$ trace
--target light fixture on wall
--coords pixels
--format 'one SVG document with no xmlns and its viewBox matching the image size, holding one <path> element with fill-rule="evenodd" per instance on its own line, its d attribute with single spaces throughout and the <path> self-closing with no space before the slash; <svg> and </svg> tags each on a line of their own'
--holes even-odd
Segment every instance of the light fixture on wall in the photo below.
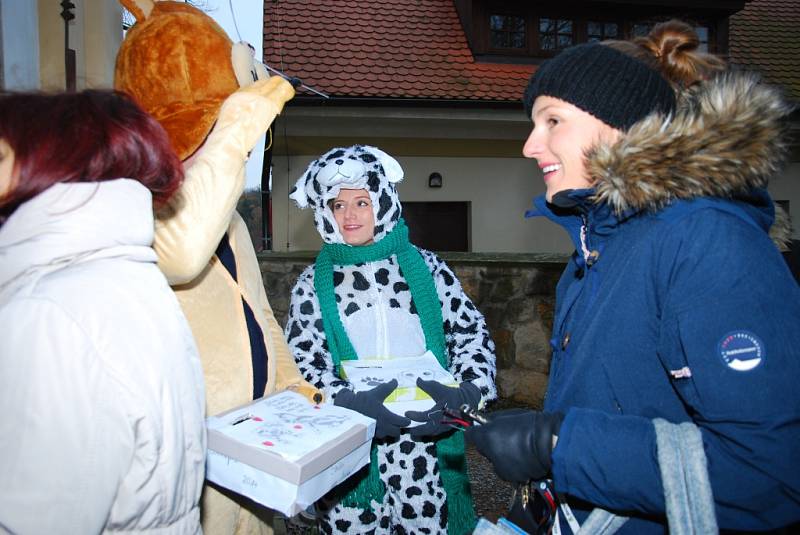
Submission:
<svg viewBox="0 0 800 535">
<path fill-rule="evenodd" d="M 428 182 L 428 186 L 431 188 L 441 188 L 443 184 L 443 179 L 441 174 L 437 172 L 434 172 L 429 175 Z"/>
</svg>

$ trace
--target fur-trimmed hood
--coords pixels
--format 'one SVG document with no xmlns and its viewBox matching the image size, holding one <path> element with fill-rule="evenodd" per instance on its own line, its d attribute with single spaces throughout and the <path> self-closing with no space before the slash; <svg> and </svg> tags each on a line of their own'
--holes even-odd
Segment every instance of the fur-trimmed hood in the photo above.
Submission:
<svg viewBox="0 0 800 535">
<path fill-rule="evenodd" d="M 669 117 L 653 114 L 633 125 L 615 145 L 599 145 L 587 153 L 587 166 L 590 176 L 594 177 L 595 202 L 608 204 L 616 212 L 657 210 L 677 199 L 690 199 L 705 196 L 728 198 L 748 198 L 753 189 L 766 188 L 769 179 L 783 167 L 788 151 L 788 123 L 785 118 L 792 109 L 778 89 L 761 83 L 756 74 L 728 71 L 684 93 L 680 99 L 675 114 Z M 788 229 L 783 212 L 778 212 L 775 228 Z M 776 241 L 787 240 L 787 236 L 773 236 Z"/>
</svg>

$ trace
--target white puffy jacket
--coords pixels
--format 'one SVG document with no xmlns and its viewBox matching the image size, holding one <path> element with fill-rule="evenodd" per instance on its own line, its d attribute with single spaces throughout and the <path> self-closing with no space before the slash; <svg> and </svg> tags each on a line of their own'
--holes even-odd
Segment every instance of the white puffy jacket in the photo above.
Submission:
<svg viewBox="0 0 800 535">
<path fill-rule="evenodd" d="M 100 183 L 57 184 L 19 207 L 0 229 L 0 533 L 89 533 L 127 531 L 162 533 L 200 533 L 199 500 L 203 483 L 205 446 L 203 381 L 200 363 L 191 333 L 174 296 L 158 268 L 152 247 L 153 223 L 150 192 L 134 180 L 121 179 Z"/>
</svg>

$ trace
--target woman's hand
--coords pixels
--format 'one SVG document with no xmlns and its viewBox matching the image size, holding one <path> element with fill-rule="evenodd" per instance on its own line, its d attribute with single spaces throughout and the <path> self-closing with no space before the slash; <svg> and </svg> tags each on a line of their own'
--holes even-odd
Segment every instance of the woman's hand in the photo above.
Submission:
<svg viewBox="0 0 800 535">
<path fill-rule="evenodd" d="M 349 389 L 340 390 L 335 396 L 334 405 L 351 409 L 376 420 L 375 438 L 399 437 L 401 429 L 410 425 L 410 420 L 392 412 L 383 405 L 384 399 L 396 389 L 399 382 L 395 379 L 387 383 L 382 384 L 370 390 L 356 393 Z"/>
<path fill-rule="evenodd" d="M 506 481 L 523 483 L 532 480 L 541 480 L 549 475 L 552 464 L 552 453 L 557 435 L 564 417 L 562 413 L 548 413 L 515 409 L 493 413 L 487 424 L 471 426 L 465 431 L 466 440 L 476 446 L 477 450 L 491 461 L 497 476 Z"/>
<path fill-rule="evenodd" d="M 443 412 L 446 407 L 457 411 L 465 404 L 476 410 L 481 397 L 480 389 L 476 386 L 469 382 L 463 382 L 457 388 L 444 385 L 436 381 L 428 381 L 417 378 L 417 386 L 428 394 L 434 400 L 435 404 L 432 408 L 426 411 L 408 411 L 404 414 L 412 420 L 423 423 L 423 425 L 411 428 L 409 432 L 413 437 L 436 436 L 452 430 L 449 425 L 442 423 Z"/>
</svg>

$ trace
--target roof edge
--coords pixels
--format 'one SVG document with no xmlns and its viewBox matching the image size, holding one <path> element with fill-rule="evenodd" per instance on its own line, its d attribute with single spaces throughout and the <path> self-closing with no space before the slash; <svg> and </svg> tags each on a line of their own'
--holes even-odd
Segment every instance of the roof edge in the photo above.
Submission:
<svg viewBox="0 0 800 535">
<path fill-rule="evenodd" d="M 510 109 L 523 109 L 522 99 L 517 101 L 497 100 L 428 98 L 364 97 L 350 97 L 332 96 L 328 98 L 304 95 L 298 95 L 287 103 L 287 106 L 376 106 L 401 107 L 415 107 L 450 108 L 454 107 L 475 108 Z"/>
</svg>

